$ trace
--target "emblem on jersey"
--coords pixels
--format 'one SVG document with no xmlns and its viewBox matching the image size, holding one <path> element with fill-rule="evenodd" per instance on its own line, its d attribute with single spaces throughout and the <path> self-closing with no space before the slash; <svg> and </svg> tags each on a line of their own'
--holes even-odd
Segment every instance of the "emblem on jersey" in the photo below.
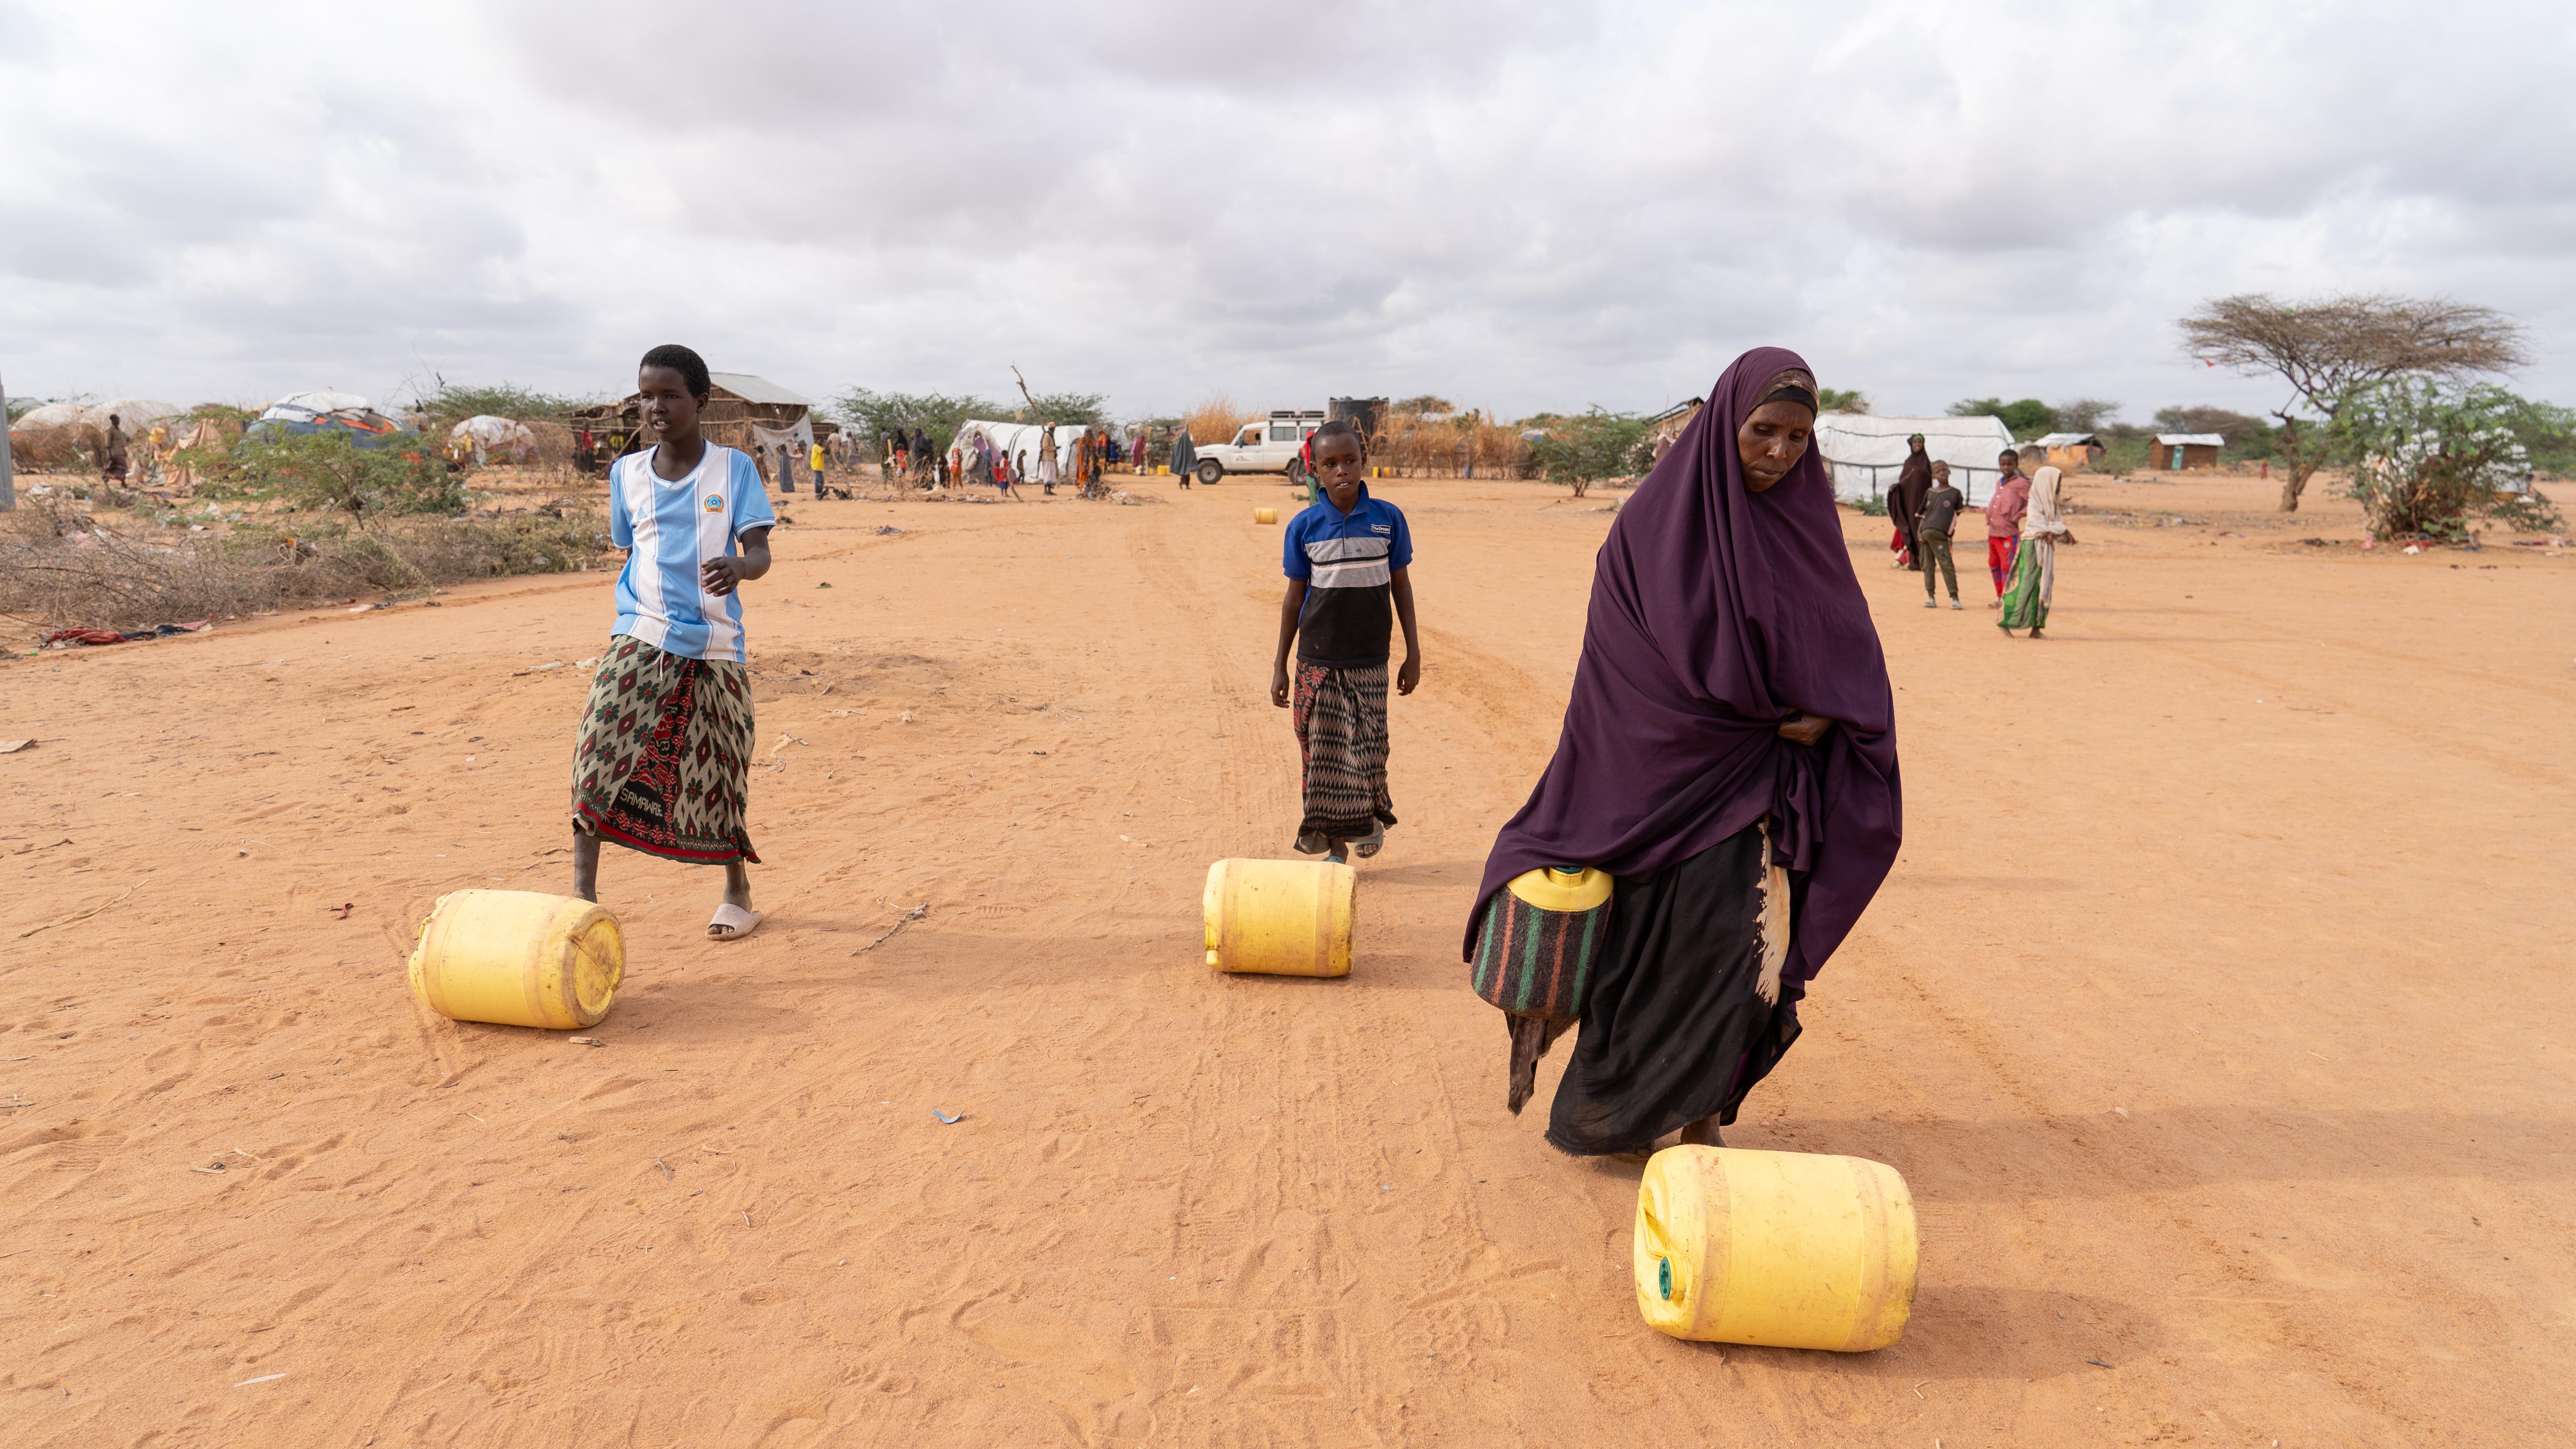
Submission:
<svg viewBox="0 0 2576 1449">
<path fill-rule="evenodd" d="M 705 496 L 702 506 L 706 512 L 722 512 L 724 505 L 722 495 L 717 493 L 710 493 Z"/>
</svg>

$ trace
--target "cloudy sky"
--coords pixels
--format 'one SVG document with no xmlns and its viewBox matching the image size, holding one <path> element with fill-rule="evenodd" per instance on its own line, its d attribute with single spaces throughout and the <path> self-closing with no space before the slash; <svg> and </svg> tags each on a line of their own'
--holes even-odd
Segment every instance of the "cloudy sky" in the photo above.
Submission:
<svg viewBox="0 0 2576 1449">
<path fill-rule="evenodd" d="M 2486 302 L 2527 320 L 2539 359 L 2518 388 L 2576 403 L 2576 7 L 2527 3 L 1736 4 L 1304 0 L 1300 3 L 659 4 L 166 4 L 0 0 L 0 377 L 14 394 L 250 401 L 326 385 L 391 400 L 428 377 L 618 394 L 643 348 L 671 339 L 820 399 L 852 387 L 1008 394 L 1014 362 L 1040 390 L 1102 391 L 1125 416 L 1173 411 L 1220 390 L 1245 406 L 1318 406 L 1327 395 L 1432 392 L 1509 416 L 1593 403 L 1642 410 L 1697 393 L 1746 345 L 1782 343 L 1886 412 L 1935 412 L 1961 396 L 2111 397 L 2136 421 L 2174 402 L 2270 407 L 2278 388 L 2203 368 L 2177 352 L 2171 319 L 2209 295 L 2384 289 Z"/>
</svg>

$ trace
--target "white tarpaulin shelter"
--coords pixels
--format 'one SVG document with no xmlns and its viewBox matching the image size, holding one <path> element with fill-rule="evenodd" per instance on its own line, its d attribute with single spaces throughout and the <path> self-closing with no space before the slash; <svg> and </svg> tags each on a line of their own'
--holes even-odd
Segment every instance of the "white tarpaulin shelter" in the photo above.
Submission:
<svg viewBox="0 0 2576 1449">
<path fill-rule="evenodd" d="M 259 420 L 298 423 L 311 423 L 333 414 L 365 414 L 374 412 L 370 400 L 359 395 L 323 390 L 294 392 L 276 401 L 260 414 Z"/>
<path fill-rule="evenodd" d="M 182 410 L 173 404 L 156 400 L 137 398 L 120 398 L 109 402 L 93 405 L 87 409 L 86 420 L 103 435 L 113 416 L 129 438 L 144 433 L 154 424 L 178 417 Z"/>
<path fill-rule="evenodd" d="M 979 434 L 991 440 L 996 451 L 1008 454 L 1016 470 L 1023 455 L 1028 457 L 1031 474 L 1021 482 L 1034 481 L 1037 456 L 1042 448 L 1044 430 L 1042 425 L 969 420 L 962 424 L 951 448 L 967 446 L 968 438 Z M 1087 430 L 1083 425 L 1057 424 L 1056 429 L 1059 479 L 1064 482 L 1073 482 L 1072 470 L 1078 442 Z"/>
<path fill-rule="evenodd" d="M 1922 433 L 1930 460 L 1949 464 L 1954 485 L 1960 488 L 1971 506 L 1980 506 L 1990 497 L 1999 478 L 1998 453 L 2015 447 L 2009 428 L 1996 416 L 1891 417 L 1849 413 L 1824 413 L 1817 419 L 1814 442 L 1827 464 L 1837 499 L 1855 502 L 1884 495 L 1896 482 L 1909 449 L 1907 438 Z"/>
<path fill-rule="evenodd" d="M 478 415 L 456 423 L 450 433 L 449 452 L 452 457 L 469 450 L 477 466 L 486 466 L 494 456 L 516 464 L 532 464 L 539 460 L 539 444 L 534 434 L 524 423 L 491 415 Z"/>
</svg>

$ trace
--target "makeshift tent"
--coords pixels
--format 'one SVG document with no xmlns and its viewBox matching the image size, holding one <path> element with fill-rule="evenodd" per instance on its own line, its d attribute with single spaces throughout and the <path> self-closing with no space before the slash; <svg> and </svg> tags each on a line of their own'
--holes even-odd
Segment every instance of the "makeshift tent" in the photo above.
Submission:
<svg viewBox="0 0 2576 1449">
<path fill-rule="evenodd" d="M 2096 434 L 2062 432 L 2048 434 L 2021 446 L 2025 472 L 2033 471 L 2039 465 L 2055 466 L 2068 473 L 2089 469 L 2102 458 L 2107 450 Z M 2033 458 L 2034 449 L 2040 456 Z"/>
<path fill-rule="evenodd" d="M 1996 416 L 1889 417 L 1880 415 L 1830 412 L 1818 417 L 1813 442 L 1826 463 L 1838 499 L 1855 503 L 1884 496 L 1895 483 L 1908 452 L 1908 436 L 1923 434 L 1929 459 L 1950 465 L 1952 483 L 1964 493 L 1970 506 L 1983 505 L 1999 479 L 1998 454 L 2015 446 L 2009 428 Z"/>
<path fill-rule="evenodd" d="M 990 439 L 997 452 L 1007 453 L 1016 469 L 1024 452 L 1030 460 L 1030 476 L 1019 481 L 1034 481 L 1037 457 L 1043 446 L 1042 425 L 969 420 L 962 424 L 952 448 L 972 446 L 965 440 L 978 435 Z M 1079 440 L 1087 430 L 1083 425 L 1058 424 L 1056 428 L 1058 469 L 1061 481 L 1074 482 L 1072 472 Z"/>
<path fill-rule="evenodd" d="M 252 437 L 270 437 L 286 434 L 307 434 L 337 431 L 346 435 L 354 447 L 373 448 L 401 438 L 416 436 L 408 426 L 375 410 L 367 398 L 352 394 L 317 390 L 290 394 L 264 409 L 249 431 Z"/>
<path fill-rule="evenodd" d="M 111 416 L 115 417 L 129 438 L 143 434 L 152 424 L 179 417 L 183 410 L 171 403 L 141 398 L 120 398 L 86 408 L 86 421 L 104 437 Z"/>
<path fill-rule="evenodd" d="M 449 432 L 448 455 L 460 461 L 469 453 L 477 466 L 487 465 L 494 457 L 515 464 L 532 464 L 538 461 L 539 447 L 536 435 L 524 423 L 491 415 L 478 415 L 459 422 Z"/>
<path fill-rule="evenodd" d="M 29 466 L 58 466 L 79 457 L 95 458 L 105 444 L 111 414 L 118 419 L 131 451 L 139 452 L 148 445 L 148 433 L 155 423 L 175 424 L 182 411 L 174 405 L 149 399 L 122 398 L 103 404 L 54 403 L 32 409 L 11 426 L 12 450 L 23 455 L 18 461 Z"/>
<path fill-rule="evenodd" d="M 700 413 L 701 433 L 709 441 L 767 458 L 773 467 L 781 443 L 789 445 L 795 459 L 805 459 L 818 431 L 831 431 L 832 424 L 816 424 L 809 401 L 759 376 L 710 370 L 711 393 Z M 593 404 L 573 411 L 571 426 L 590 429 L 603 445 L 614 449 L 630 439 L 637 447 L 650 446 L 650 437 L 642 432 L 640 394 L 631 394 L 618 403 Z"/>
</svg>

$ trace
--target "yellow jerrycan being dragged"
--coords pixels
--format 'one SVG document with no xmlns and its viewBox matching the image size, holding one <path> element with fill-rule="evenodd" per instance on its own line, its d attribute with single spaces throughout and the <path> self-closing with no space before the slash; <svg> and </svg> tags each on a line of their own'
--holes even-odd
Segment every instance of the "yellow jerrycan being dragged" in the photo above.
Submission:
<svg viewBox="0 0 2576 1449">
<path fill-rule="evenodd" d="M 1650 1326 L 1680 1339 L 1854 1352 L 1882 1349 L 1897 1342 L 1908 1319 L 1916 1285 L 1918 1239 L 1910 1192 L 1894 1168 L 1861 1158 L 1684 1145 L 1653 1155 L 1641 1183 L 1633 1237 L 1638 1306 Z"/>
<path fill-rule="evenodd" d="M 1211 968 L 1231 972 L 1321 977 L 1344 977 L 1350 970 L 1356 870 L 1343 863 L 1229 858 L 1216 861 L 1209 870 L 1203 894 L 1206 961 Z"/>
<path fill-rule="evenodd" d="M 441 897 L 424 923 L 408 968 L 413 993 L 432 1010 L 451 1019 L 561 1030 L 591 1027 L 608 1015 L 624 967 L 622 932 L 614 915 L 600 905 L 577 898 L 522 891 L 471 889 Z"/>
</svg>

